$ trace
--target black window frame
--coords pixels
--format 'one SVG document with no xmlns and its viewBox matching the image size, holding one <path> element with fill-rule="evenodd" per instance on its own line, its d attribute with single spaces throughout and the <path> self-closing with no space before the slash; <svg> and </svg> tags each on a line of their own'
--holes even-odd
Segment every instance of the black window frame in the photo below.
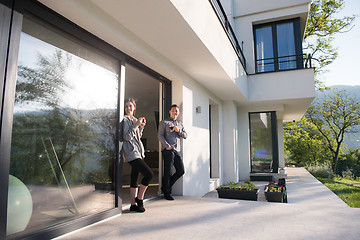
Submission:
<svg viewBox="0 0 360 240">
<path fill-rule="evenodd" d="M 274 72 L 291 70 L 298 69 L 304 69 L 303 60 L 303 55 L 302 40 L 300 22 L 300 18 L 298 17 L 296 18 L 288 19 L 284 20 L 271 22 L 255 25 L 253 25 L 254 48 L 255 66 L 255 72 L 258 73 Z M 278 44 L 277 37 L 277 25 L 286 23 L 293 23 L 295 47 L 296 67 L 294 68 L 283 69 L 279 69 L 279 64 L 280 66 L 279 60 L 277 42 Z M 256 30 L 260 28 L 266 27 L 271 26 L 272 38 L 273 60 L 272 64 L 274 65 L 274 70 L 262 71 L 258 71 L 258 63 L 259 59 L 257 59 L 256 34 Z"/>
<path fill-rule="evenodd" d="M 272 143 L 272 149 L 273 167 L 272 165 L 273 170 L 272 173 L 278 173 L 279 165 L 279 150 L 278 135 L 277 118 L 276 111 L 261 111 L 257 112 L 250 112 L 248 113 L 249 125 L 249 134 L 250 144 L 249 149 L 251 153 L 251 114 L 266 113 L 270 113 L 271 125 L 271 129 L 272 139 L 271 137 Z M 254 172 L 252 169 L 252 160 L 250 157 L 250 161 L 251 173 L 260 173 L 258 172 Z"/>
</svg>

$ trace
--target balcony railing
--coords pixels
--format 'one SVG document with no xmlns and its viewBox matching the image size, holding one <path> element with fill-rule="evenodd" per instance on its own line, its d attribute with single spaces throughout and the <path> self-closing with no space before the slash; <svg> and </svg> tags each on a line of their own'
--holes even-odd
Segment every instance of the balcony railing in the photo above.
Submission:
<svg viewBox="0 0 360 240">
<path fill-rule="evenodd" d="M 246 60 L 244 56 L 243 51 L 237 39 L 233 29 L 228 19 L 220 1 L 221 0 L 209 0 L 209 1 L 213 7 L 214 11 L 215 11 L 227 34 L 238 56 L 238 57 L 244 68 L 246 71 Z"/>
<path fill-rule="evenodd" d="M 311 54 L 301 54 L 299 55 L 292 55 L 279 57 L 275 58 L 271 58 L 257 59 L 256 62 L 256 73 L 269 72 L 288 70 L 301 69 L 308 68 L 312 68 L 311 58 Z"/>
</svg>

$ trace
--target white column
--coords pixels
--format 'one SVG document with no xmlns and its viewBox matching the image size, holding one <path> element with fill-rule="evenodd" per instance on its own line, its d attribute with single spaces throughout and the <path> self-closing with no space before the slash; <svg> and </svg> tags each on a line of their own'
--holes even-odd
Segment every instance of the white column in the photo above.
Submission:
<svg viewBox="0 0 360 240">
<path fill-rule="evenodd" d="M 238 149 L 238 156 L 239 176 L 239 180 L 243 181 L 245 180 L 249 180 L 250 178 L 251 165 L 250 160 L 250 135 L 249 116 L 248 111 L 244 109 L 238 108 L 238 145 L 237 143 Z"/>
<path fill-rule="evenodd" d="M 238 175 L 237 152 L 237 111 L 236 104 L 232 101 L 225 101 L 223 107 L 223 135 L 224 133 L 223 141 L 224 145 L 223 172 L 223 177 L 222 182 L 225 183 L 229 181 L 238 181 Z"/>
<path fill-rule="evenodd" d="M 283 121 L 281 120 L 277 120 L 277 124 L 278 138 L 278 142 L 279 160 L 279 168 L 281 168 L 285 167 L 284 150 L 284 142 L 283 125 Z"/>
</svg>

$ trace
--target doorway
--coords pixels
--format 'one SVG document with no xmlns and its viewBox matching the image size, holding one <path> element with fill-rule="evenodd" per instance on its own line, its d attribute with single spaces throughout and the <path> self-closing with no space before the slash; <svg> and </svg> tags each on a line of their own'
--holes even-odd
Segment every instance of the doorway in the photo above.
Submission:
<svg viewBox="0 0 360 240">
<path fill-rule="evenodd" d="M 157 127 L 159 123 L 160 104 L 162 83 L 155 78 L 140 70 L 130 64 L 126 65 L 125 80 L 125 99 L 132 98 L 136 101 L 136 117 L 146 117 L 146 123 L 141 140 L 143 143 L 145 150 L 145 161 L 152 170 L 154 174 L 145 195 L 145 198 L 150 198 L 158 195 L 159 187 L 159 142 L 157 138 Z M 123 178 L 122 195 L 123 207 L 127 207 L 130 203 L 130 180 L 131 168 L 128 163 L 123 163 L 123 170 L 122 174 Z M 138 182 L 141 181 L 142 176 L 140 173 Z"/>
<path fill-rule="evenodd" d="M 219 119 L 219 106 L 214 102 L 210 100 L 209 105 L 209 139 L 210 149 L 209 147 L 210 152 L 209 165 L 210 179 L 215 179 L 220 178 L 220 140 Z"/>
<path fill-rule="evenodd" d="M 249 113 L 250 129 L 250 134 L 251 170 L 252 173 L 277 173 L 279 160 L 278 159 L 278 146 L 277 133 L 276 116 L 276 112 L 259 112 L 257 113 Z"/>
</svg>

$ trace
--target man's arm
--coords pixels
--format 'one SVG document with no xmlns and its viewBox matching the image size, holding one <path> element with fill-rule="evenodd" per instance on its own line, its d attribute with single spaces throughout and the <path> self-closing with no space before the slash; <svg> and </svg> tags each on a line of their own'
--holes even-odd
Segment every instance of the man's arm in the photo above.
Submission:
<svg viewBox="0 0 360 240">
<path fill-rule="evenodd" d="M 187 133 L 184 128 L 182 124 L 181 123 L 181 128 L 179 130 L 178 135 L 182 138 L 186 139 L 187 137 Z"/>
</svg>

